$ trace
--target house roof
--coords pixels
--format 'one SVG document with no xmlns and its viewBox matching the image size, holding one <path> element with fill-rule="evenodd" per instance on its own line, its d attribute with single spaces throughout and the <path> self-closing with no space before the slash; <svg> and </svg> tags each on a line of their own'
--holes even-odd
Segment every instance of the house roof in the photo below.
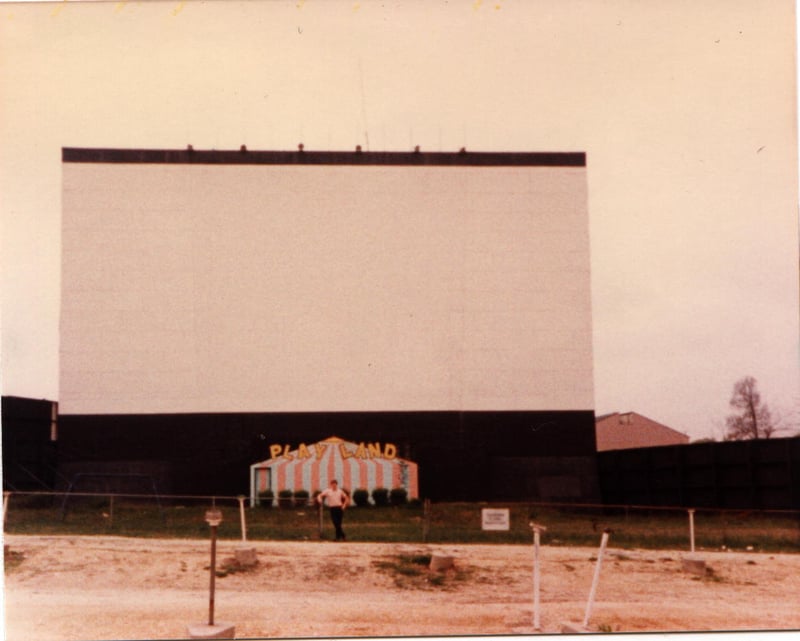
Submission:
<svg viewBox="0 0 800 641">
<path fill-rule="evenodd" d="M 596 432 L 597 450 L 602 451 L 616 449 L 668 445 L 689 443 L 688 435 L 635 412 L 614 412 L 596 417 Z"/>
</svg>

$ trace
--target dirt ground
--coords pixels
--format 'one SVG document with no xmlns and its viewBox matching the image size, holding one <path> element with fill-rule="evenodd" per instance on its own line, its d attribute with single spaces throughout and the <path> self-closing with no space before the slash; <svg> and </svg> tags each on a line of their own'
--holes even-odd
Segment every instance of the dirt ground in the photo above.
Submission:
<svg viewBox="0 0 800 641">
<path fill-rule="evenodd" d="M 258 564 L 247 570 L 230 564 L 242 542 L 219 541 L 216 567 L 229 573 L 215 578 L 214 621 L 234 623 L 237 638 L 533 634 L 533 546 L 425 545 L 317 542 L 249 542 L 244 546 L 256 549 Z M 114 537 L 29 536 L 8 535 L 6 542 L 5 603 L 7 641 L 133 639 L 186 639 L 188 624 L 207 623 L 209 615 L 210 549 L 209 541 L 133 539 Z M 800 555 L 735 552 L 699 552 L 709 568 L 703 577 L 682 570 L 683 551 L 624 551 L 607 548 L 589 626 L 602 632 L 625 632 L 800 629 Z M 583 622 L 596 562 L 597 549 L 542 546 L 541 551 L 541 633 L 558 633 L 565 622 Z M 436 553 L 454 555 L 456 567 L 444 574 L 432 573 L 418 560 L 411 571 L 397 562 Z"/>
</svg>

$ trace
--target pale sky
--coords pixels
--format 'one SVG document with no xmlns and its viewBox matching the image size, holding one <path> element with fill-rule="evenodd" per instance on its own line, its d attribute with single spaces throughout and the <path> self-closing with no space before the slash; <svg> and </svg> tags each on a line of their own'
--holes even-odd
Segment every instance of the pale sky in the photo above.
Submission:
<svg viewBox="0 0 800 641">
<path fill-rule="evenodd" d="M 559 1 L 369 2 L 296 0 L 292 2 L 0 3 L 0 212 L 2 216 L 2 394 L 58 400 L 61 174 L 61 147 L 185 148 L 264 149 L 352 150 L 358 143 L 369 150 L 488 151 L 586 151 L 589 189 L 595 412 L 636 411 L 696 438 L 720 436 L 734 382 L 745 375 L 755 376 L 766 403 L 796 422 L 800 413 L 798 322 L 798 195 L 795 11 L 794 1 Z"/>
</svg>

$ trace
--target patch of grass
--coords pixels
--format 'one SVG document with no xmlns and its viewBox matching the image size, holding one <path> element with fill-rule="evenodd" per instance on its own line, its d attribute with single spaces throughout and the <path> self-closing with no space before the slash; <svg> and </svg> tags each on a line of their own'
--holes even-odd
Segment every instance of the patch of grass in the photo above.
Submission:
<svg viewBox="0 0 800 641">
<path fill-rule="evenodd" d="M 457 584 L 468 581 L 473 578 L 474 572 L 469 568 L 462 568 L 457 566 L 447 571 L 433 571 L 429 569 L 431 555 L 424 554 L 422 555 L 397 555 L 379 560 L 373 561 L 373 566 L 392 577 L 396 586 L 403 589 L 426 590 L 434 588 L 441 589 L 454 589 Z"/>
<path fill-rule="evenodd" d="M 445 585 L 446 575 L 440 571 L 439 573 L 435 573 L 431 574 L 428 578 L 428 582 L 432 585 L 437 587 L 441 587 Z"/>
<path fill-rule="evenodd" d="M 414 555 L 402 558 L 406 559 L 410 563 L 415 565 L 419 565 L 427 567 L 430 564 L 432 557 L 430 554 L 423 554 L 419 555 Z"/>
<path fill-rule="evenodd" d="M 378 560 L 373 562 L 374 567 L 392 577 L 396 586 L 405 589 L 418 589 L 425 583 L 418 579 L 427 574 L 428 570 L 417 563 L 410 562 L 409 557 L 399 555 L 388 559 Z"/>
<path fill-rule="evenodd" d="M 718 574 L 710 567 L 706 567 L 706 573 L 702 576 L 696 576 L 692 577 L 692 580 L 699 581 L 714 583 L 723 583 L 727 582 L 727 579 Z"/>
<path fill-rule="evenodd" d="M 336 580 L 342 576 L 345 570 L 340 563 L 332 562 L 327 562 L 318 569 L 317 578 L 321 580 Z"/>
<path fill-rule="evenodd" d="M 252 565 L 244 565 L 240 563 L 234 558 L 229 558 L 222 561 L 215 569 L 215 576 L 221 578 L 234 574 L 241 573 L 250 573 L 256 571 L 259 567 L 257 563 Z M 207 571 L 210 569 L 210 565 L 206 565 L 203 570 Z M 182 563 L 181 571 L 185 571 L 185 564 Z"/>
<path fill-rule="evenodd" d="M 8 549 L 4 549 L 4 569 L 6 573 L 14 571 L 21 565 L 25 558 L 24 553 Z"/>
<path fill-rule="evenodd" d="M 608 545 L 618 549 L 646 549 L 687 550 L 689 546 L 688 522 L 685 511 L 644 511 L 623 513 L 598 507 L 556 507 L 525 504 L 491 505 L 495 507 L 509 507 L 511 528 L 507 531 L 484 531 L 481 527 L 481 508 L 489 505 L 480 503 L 434 503 L 426 514 L 420 503 L 393 507 L 355 507 L 345 511 L 344 526 L 349 541 L 360 542 L 491 543 L 531 545 L 534 536 L 529 525 L 532 518 L 548 528 L 540 537 L 544 546 L 579 546 L 595 548 L 599 543 L 602 529 L 613 529 Z M 115 498 L 112 512 L 108 498 L 70 499 L 62 514 L 63 495 L 27 497 L 14 495 L 11 499 L 6 522 L 6 533 L 13 534 L 117 535 L 122 536 L 209 539 L 209 528 L 203 519 L 209 500 L 182 500 L 182 504 L 172 504 L 164 498 L 160 507 L 155 500 Z M 757 548 L 761 552 L 800 552 L 800 514 L 783 516 L 749 513 L 746 518 L 709 510 L 698 512 L 695 519 L 696 544 L 699 549 L 720 549 L 722 545 L 735 549 Z M 313 507 L 302 508 L 246 510 L 247 534 L 251 540 L 279 540 L 308 541 L 334 538 L 327 509 L 322 515 Z M 220 539 L 235 539 L 241 536 L 238 501 L 217 499 L 216 505 L 224 515 L 218 533 Z"/>
<path fill-rule="evenodd" d="M 475 580 L 475 572 L 473 568 L 466 566 L 456 565 L 448 570 L 442 571 L 434 571 L 429 569 L 431 554 L 405 555 L 401 554 L 373 562 L 375 567 L 393 577 L 396 587 L 412 590 L 427 590 L 434 588 L 449 590 L 454 589 L 460 584 Z M 484 577 L 477 577 L 477 582 L 485 582 Z"/>
</svg>

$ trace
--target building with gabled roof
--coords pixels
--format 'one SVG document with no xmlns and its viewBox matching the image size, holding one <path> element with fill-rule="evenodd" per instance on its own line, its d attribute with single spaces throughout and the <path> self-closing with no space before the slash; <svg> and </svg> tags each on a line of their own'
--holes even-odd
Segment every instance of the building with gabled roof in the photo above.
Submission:
<svg viewBox="0 0 800 641">
<path fill-rule="evenodd" d="M 689 444 L 689 436 L 635 412 L 614 412 L 596 417 L 596 432 L 597 450 L 602 451 L 668 445 Z"/>
</svg>

